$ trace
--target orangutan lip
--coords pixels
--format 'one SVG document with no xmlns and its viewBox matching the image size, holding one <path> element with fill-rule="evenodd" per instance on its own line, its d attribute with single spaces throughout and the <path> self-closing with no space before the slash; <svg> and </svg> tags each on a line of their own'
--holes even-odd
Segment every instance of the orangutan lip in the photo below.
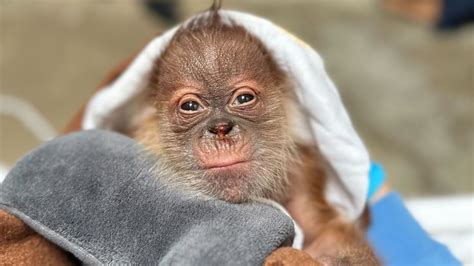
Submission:
<svg viewBox="0 0 474 266">
<path fill-rule="evenodd" d="M 218 163 L 210 165 L 205 166 L 206 171 L 207 170 L 210 170 L 223 169 L 232 167 L 238 165 L 247 163 L 250 161 L 241 160 L 243 161 L 226 162 Z"/>
</svg>

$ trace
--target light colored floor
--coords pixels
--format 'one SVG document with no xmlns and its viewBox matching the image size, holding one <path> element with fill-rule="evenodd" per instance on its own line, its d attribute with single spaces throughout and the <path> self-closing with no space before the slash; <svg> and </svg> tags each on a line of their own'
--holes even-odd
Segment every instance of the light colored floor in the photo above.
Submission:
<svg viewBox="0 0 474 266">
<path fill-rule="evenodd" d="M 325 58 L 328 71 L 338 86 L 355 124 L 369 148 L 374 159 L 383 163 L 394 187 L 409 196 L 466 193 L 473 193 L 474 135 L 474 92 L 473 83 L 474 27 L 468 27 L 453 33 L 437 33 L 423 25 L 409 23 L 383 11 L 376 0 L 304 1 L 234 1 L 224 1 L 224 7 L 247 11 L 269 18 L 312 45 Z M 0 0 L 0 87 L 2 96 L 13 96 L 29 103 L 43 115 L 56 132 L 60 131 L 76 110 L 81 106 L 110 68 L 142 47 L 146 41 L 165 28 L 163 23 L 150 17 L 135 1 L 110 1 L 89 0 L 85 1 L 33 0 L 12 1 Z M 0 118 L 0 163 L 8 166 L 41 142 L 12 115 L 3 113 L 8 99 L 3 97 L 0 102 L 3 114 Z M 209 6 L 210 1 L 188 1 L 180 1 L 181 16 L 186 17 Z M 40 119 L 33 119 L 25 124 L 35 127 Z"/>
</svg>

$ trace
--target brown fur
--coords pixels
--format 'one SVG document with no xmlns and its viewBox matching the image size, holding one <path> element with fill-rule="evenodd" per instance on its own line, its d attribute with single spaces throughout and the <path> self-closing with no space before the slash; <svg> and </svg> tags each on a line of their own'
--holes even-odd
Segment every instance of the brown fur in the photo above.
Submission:
<svg viewBox="0 0 474 266">
<path fill-rule="evenodd" d="M 366 226 L 367 212 L 362 216 L 360 221 L 352 223 L 344 219 L 325 199 L 324 194 L 326 174 L 327 170 L 323 159 L 317 150 L 311 147 L 299 145 L 298 149 L 301 159 L 301 164 L 297 167 L 289 169 L 290 173 L 291 197 L 284 203 L 290 213 L 303 229 L 305 237 L 304 249 L 313 257 L 325 262 L 338 264 L 339 263 L 351 265 L 379 265 L 365 238 L 363 232 Z"/>
<path fill-rule="evenodd" d="M 72 256 L 33 231 L 25 224 L 15 217 L 1 210 L 0 211 L 0 265 L 75 265 L 77 262 Z"/>
<path fill-rule="evenodd" d="M 288 266 L 292 265 L 317 266 L 321 266 L 324 264 L 319 263 L 311 258 L 308 254 L 302 251 L 287 247 L 283 247 L 276 250 L 269 255 L 265 260 L 263 266 Z"/>
</svg>

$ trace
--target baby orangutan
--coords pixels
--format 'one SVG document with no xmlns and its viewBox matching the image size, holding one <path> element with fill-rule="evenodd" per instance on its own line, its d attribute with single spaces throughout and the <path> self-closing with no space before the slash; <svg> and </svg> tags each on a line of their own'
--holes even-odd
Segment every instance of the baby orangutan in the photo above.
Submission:
<svg viewBox="0 0 474 266">
<path fill-rule="evenodd" d="M 151 96 L 155 113 L 139 125 L 135 135 L 151 152 L 160 156 L 159 169 L 169 182 L 202 194 L 236 203 L 262 198 L 273 199 L 283 204 L 302 227 L 305 235 L 304 249 L 319 262 L 330 264 L 355 264 L 372 265 L 378 263 L 364 238 L 362 229 L 357 225 L 344 220 L 333 207 L 328 204 L 324 197 L 325 175 L 324 163 L 316 148 L 299 142 L 294 133 L 298 129 L 291 127 L 297 105 L 291 83 L 261 42 L 242 27 L 221 21 L 217 10 L 211 15 L 195 19 L 179 29 L 155 65 L 150 84 Z"/>
</svg>

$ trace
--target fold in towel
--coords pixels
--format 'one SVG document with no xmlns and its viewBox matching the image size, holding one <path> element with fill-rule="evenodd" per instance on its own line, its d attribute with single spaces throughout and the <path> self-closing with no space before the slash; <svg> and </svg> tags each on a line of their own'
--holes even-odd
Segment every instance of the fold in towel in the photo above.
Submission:
<svg viewBox="0 0 474 266">
<path fill-rule="evenodd" d="M 266 256 L 280 246 L 291 245 L 294 233 L 293 221 L 281 211 L 270 205 L 259 203 L 233 204 L 186 193 L 162 183 L 157 177 L 160 169 L 153 169 L 155 161 L 145 155 L 140 145 L 130 138 L 112 132 L 98 131 L 84 131 L 56 139 L 37 148 L 17 163 L 6 178 L 0 188 L 0 208 L 16 216 L 40 234 L 87 264 L 111 264 L 212 265 L 232 264 L 237 265 L 253 265 L 262 264 Z"/>
</svg>

